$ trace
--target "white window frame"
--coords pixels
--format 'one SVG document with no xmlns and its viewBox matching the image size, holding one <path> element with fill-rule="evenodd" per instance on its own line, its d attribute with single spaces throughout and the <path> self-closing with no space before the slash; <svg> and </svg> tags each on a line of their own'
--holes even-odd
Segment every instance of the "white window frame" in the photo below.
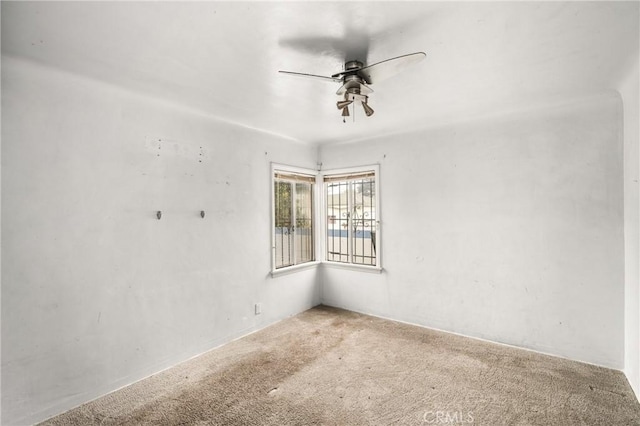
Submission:
<svg viewBox="0 0 640 426">
<path fill-rule="evenodd" d="M 319 218 L 319 208 L 320 204 L 319 190 L 322 186 L 317 170 L 298 167 L 275 163 L 271 163 L 270 183 L 271 205 L 271 220 L 270 224 L 271 228 L 271 276 L 281 275 L 303 269 L 315 267 L 320 264 L 319 255 L 320 254 L 318 241 L 319 237 L 318 228 L 320 223 Z M 314 246 L 314 260 L 298 264 L 282 267 L 276 269 L 276 242 L 275 219 L 275 195 L 274 191 L 277 172 L 306 175 L 315 177 L 316 181 L 313 186 L 312 197 L 312 219 L 313 223 L 312 227 Z M 295 247 L 294 249 L 294 260 L 295 258 Z"/>
<path fill-rule="evenodd" d="M 380 187 L 380 169 L 379 164 L 327 170 L 320 171 L 318 178 L 322 185 L 315 185 L 321 191 L 321 204 L 318 209 L 322 214 L 322 219 L 317 227 L 316 227 L 322 237 L 318 238 L 321 252 L 322 264 L 333 267 L 378 273 L 382 272 L 381 243 L 381 230 Z M 352 263 L 353 255 L 349 247 L 350 262 L 340 262 L 327 259 L 327 252 L 326 241 L 328 229 L 327 205 L 327 192 L 324 180 L 326 176 L 360 174 L 365 172 L 373 172 L 375 177 L 375 202 L 376 216 L 375 227 L 376 233 L 375 242 L 376 266 L 371 266 Z M 348 226 L 348 232 L 351 232 L 352 227 Z"/>
<path fill-rule="evenodd" d="M 382 236 L 381 227 L 380 190 L 380 169 L 379 164 L 326 170 L 321 171 L 271 162 L 269 185 L 270 183 L 271 205 L 270 223 L 271 231 L 271 276 L 274 277 L 305 269 L 314 268 L 321 264 L 326 266 L 365 272 L 381 273 L 383 270 L 382 266 L 381 245 Z M 325 176 L 355 174 L 371 171 L 375 174 L 376 241 L 376 265 L 373 266 L 327 260 L 326 242 L 327 232 L 327 210 L 326 189 L 324 180 Z M 312 193 L 313 201 L 313 216 L 314 256 L 315 260 L 299 264 L 276 269 L 276 243 L 275 220 L 275 198 L 274 189 L 276 180 L 275 175 L 277 171 L 315 176 L 316 180 Z"/>
</svg>

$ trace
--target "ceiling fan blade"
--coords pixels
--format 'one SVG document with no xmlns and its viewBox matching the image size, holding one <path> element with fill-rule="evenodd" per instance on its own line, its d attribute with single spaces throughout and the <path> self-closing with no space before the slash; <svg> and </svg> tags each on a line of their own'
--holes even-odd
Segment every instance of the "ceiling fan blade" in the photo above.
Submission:
<svg viewBox="0 0 640 426">
<path fill-rule="evenodd" d="M 356 67 L 358 68 L 353 68 L 336 73 L 331 76 L 333 78 L 342 78 L 348 75 L 354 75 L 358 73 L 362 68 L 363 67 Z"/>
<path fill-rule="evenodd" d="M 409 54 L 389 59 L 370 65 L 363 67 L 356 73 L 365 80 L 369 84 L 377 83 L 398 73 L 408 66 L 420 61 L 426 57 L 425 52 L 418 52 Z"/>
<path fill-rule="evenodd" d="M 340 96 L 344 95 L 348 90 L 350 88 L 359 87 L 360 89 L 360 94 L 364 95 L 368 95 L 374 91 L 369 87 L 363 84 L 361 84 L 356 81 L 349 81 L 342 85 L 339 90 L 335 93 Z"/>
<path fill-rule="evenodd" d="M 281 73 L 298 77 L 307 77 L 317 79 L 319 79 L 332 82 L 342 82 L 342 80 L 336 78 L 311 74 L 286 71 L 279 71 L 279 73 Z"/>
</svg>

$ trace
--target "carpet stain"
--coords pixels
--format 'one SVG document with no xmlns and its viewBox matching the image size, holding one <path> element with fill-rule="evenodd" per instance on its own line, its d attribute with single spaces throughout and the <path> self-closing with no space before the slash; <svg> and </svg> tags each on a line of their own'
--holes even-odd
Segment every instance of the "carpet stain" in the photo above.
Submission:
<svg viewBox="0 0 640 426">
<path fill-rule="evenodd" d="M 435 421 L 434 415 L 478 425 L 618 424 L 640 425 L 640 407 L 623 375 L 616 371 L 381 319 L 333 308 L 317 307 L 80 407 L 42 423 L 48 425 L 347 425 L 425 424 Z"/>
<path fill-rule="evenodd" d="M 261 407 L 258 413 L 250 419 L 260 425 L 260 420 L 256 415 L 265 416 L 273 414 L 275 407 L 264 397 L 271 397 L 280 384 L 296 374 L 303 368 L 331 349 L 340 344 L 343 335 L 325 333 L 321 338 L 319 333 L 312 332 L 303 334 L 290 334 L 277 339 L 271 349 L 264 351 L 260 350 L 245 356 L 236 362 L 229 368 L 211 373 L 199 380 L 195 385 L 141 407 L 130 414 L 129 419 L 118 419 L 121 423 L 131 421 L 137 424 L 177 424 L 181 421 L 196 422 L 205 421 L 228 425 L 241 425 L 246 424 L 249 405 Z"/>
</svg>

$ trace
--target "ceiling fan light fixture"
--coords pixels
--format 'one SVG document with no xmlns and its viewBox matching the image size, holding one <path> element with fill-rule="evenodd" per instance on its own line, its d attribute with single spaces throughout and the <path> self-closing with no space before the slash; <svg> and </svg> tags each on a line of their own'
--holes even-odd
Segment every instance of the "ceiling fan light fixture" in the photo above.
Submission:
<svg viewBox="0 0 640 426">
<path fill-rule="evenodd" d="M 366 102 L 362 102 L 363 110 L 364 108 L 365 113 L 368 117 L 374 114 L 374 110 L 369 106 L 368 105 Z"/>
<path fill-rule="evenodd" d="M 338 109 L 343 109 L 352 103 L 354 102 L 350 100 L 345 100 L 343 101 L 338 101 L 337 104 L 336 103 Z"/>
<path fill-rule="evenodd" d="M 347 117 L 351 114 L 349 114 L 348 106 L 349 105 L 345 106 L 344 107 L 342 110 L 342 117 Z M 350 101 L 349 103 L 351 103 Z"/>
</svg>

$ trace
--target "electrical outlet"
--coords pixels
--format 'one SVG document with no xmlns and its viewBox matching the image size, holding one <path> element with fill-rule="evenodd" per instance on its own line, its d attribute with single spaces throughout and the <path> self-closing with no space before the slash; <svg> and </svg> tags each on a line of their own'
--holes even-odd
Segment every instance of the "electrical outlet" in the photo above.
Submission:
<svg viewBox="0 0 640 426">
<path fill-rule="evenodd" d="M 255 306 L 255 315 L 260 315 L 261 313 L 262 308 L 262 304 L 260 303 L 256 303 Z"/>
</svg>

